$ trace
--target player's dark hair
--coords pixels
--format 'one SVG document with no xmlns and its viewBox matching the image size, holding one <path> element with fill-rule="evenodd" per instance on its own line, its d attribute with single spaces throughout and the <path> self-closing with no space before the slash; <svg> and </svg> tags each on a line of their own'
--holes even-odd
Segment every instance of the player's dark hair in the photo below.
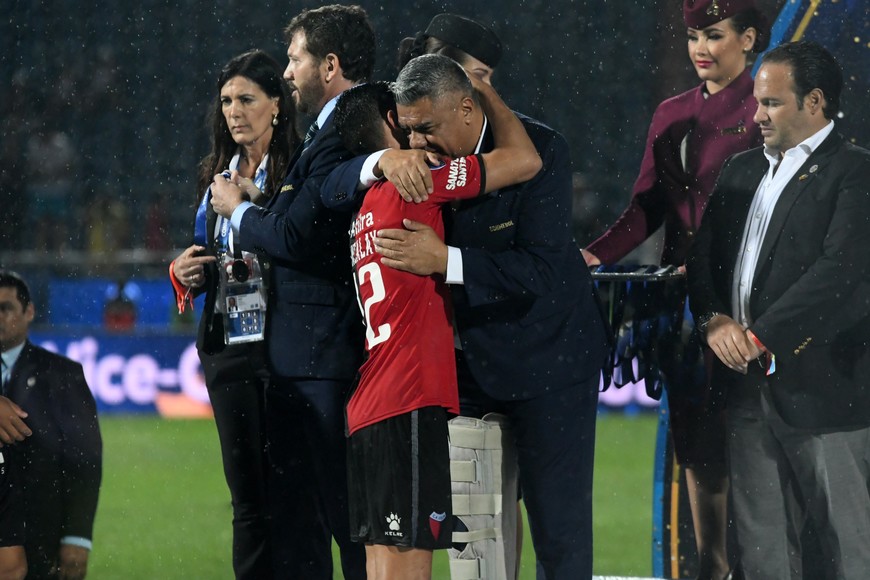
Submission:
<svg viewBox="0 0 870 580">
<path fill-rule="evenodd" d="M 389 111 L 396 112 L 396 102 L 388 82 L 378 81 L 355 86 L 344 92 L 336 104 L 333 122 L 345 148 L 354 155 L 368 154 L 385 148 L 384 137 L 384 125 Z"/>
</svg>

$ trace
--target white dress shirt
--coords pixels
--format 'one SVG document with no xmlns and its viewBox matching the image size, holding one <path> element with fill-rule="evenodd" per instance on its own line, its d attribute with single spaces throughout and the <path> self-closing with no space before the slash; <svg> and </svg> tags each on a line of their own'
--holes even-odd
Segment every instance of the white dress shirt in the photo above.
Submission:
<svg viewBox="0 0 870 580">
<path fill-rule="evenodd" d="M 745 327 L 751 326 L 752 321 L 749 309 L 753 279 L 758 259 L 758 253 L 767 232 L 771 217 L 780 196 L 787 185 L 813 152 L 833 130 L 835 122 L 831 121 L 822 129 L 796 146 L 782 153 L 766 147 L 763 151 L 769 162 L 769 168 L 757 189 L 750 206 L 748 216 L 735 266 L 732 290 L 732 310 L 736 321 Z"/>
</svg>

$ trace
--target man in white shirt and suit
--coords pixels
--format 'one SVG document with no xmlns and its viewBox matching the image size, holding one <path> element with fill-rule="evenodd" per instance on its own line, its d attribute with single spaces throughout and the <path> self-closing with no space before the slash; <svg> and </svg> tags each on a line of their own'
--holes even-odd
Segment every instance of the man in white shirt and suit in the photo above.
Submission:
<svg viewBox="0 0 870 580">
<path fill-rule="evenodd" d="M 687 266 L 692 310 L 708 344 L 719 359 L 712 372 L 713 387 L 726 392 L 732 486 L 739 545 L 746 578 L 789 579 L 803 576 L 801 535 L 810 533 L 824 556 L 816 563 L 831 578 L 863 578 L 870 567 L 870 386 L 870 304 L 867 281 L 870 263 L 870 152 L 845 142 L 834 130 L 843 80 L 838 63 L 823 47 L 811 42 L 787 43 L 766 54 L 756 78 L 754 93 L 759 106 L 754 118 L 761 128 L 765 146 L 731 157 L 724 165 Z"/>
</svg>

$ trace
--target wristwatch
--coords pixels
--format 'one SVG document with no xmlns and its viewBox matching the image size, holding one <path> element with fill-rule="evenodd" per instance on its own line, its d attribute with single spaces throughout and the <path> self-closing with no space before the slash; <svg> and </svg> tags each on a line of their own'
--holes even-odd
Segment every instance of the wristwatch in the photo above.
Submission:
<svg viewBox="0 0 870 580">
<path fill-rule="evenodd" d="M 722 314 L 722 313 L 713 311 L 705 314 L 699 317 L 695 326 L 702 335 L 706 335 L 707 330 L 710 322 L 713 318 Z"/>
</svg>

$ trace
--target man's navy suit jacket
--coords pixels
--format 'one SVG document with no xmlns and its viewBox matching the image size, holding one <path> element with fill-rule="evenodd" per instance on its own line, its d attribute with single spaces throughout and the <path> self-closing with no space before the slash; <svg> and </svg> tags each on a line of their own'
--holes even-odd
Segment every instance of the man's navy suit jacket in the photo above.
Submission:
<svg viewBox="0 0 870 580">
<path fill-rule="evenodd" d="M 297 151 L 282 187 L 263 207 L 251 207 L 244 213 L 240 227 L 240 244 L 242 249 L 264 255 L 270 272 L 266 338 L 271 371 L 282 377 L 329 379 L 352 379 L 361 364 L 364 345 L 364 329 L 355 296 L 349 250 L 351 212 L 328 209 L 323 205 L 320 195 L 322 182 L 337 165 L 349 158 L 335 130 L 330 116 L 307 149 Z"/>
</svg>

